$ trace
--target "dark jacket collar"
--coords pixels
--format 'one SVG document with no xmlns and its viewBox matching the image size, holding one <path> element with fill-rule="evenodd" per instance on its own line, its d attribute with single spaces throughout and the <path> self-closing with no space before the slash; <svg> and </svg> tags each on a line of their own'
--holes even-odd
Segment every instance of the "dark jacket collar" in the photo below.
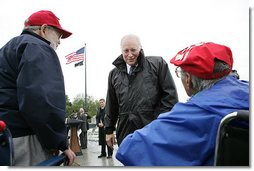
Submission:
<svg viewBox="0 0 254 171">
<path fill-rule="evenodd" d="M 24 34 L 28 34 L 33 36 L 45 42 L 50 45 L 50 41 L 47 40 L 35 33 L 31 31 L 27 30 L 23 30 L 21 34 L 22 35 Z"/>
<path fill-rule="evenodd" d="M 117 68 L 122 70 L 125 69 L 126 69 L 126 64 L 123 58 L 123 57 L 122 53 L 119 57 L 118 55 L 118 59 L 117 57 L 116 59 L 112 64 L 116 66 Z M 143 64 L 145 56 L 144 53 L 143 49 L 141 49 L 139 54 L 138 61 L 138 67 L 143 68 Z"/>
</svg>

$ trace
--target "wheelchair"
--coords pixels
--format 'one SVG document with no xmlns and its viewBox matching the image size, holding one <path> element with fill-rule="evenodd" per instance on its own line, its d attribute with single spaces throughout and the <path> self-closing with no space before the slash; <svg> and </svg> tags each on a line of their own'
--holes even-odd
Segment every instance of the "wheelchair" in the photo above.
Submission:
<svg viewBox="0 0 254 171">
<path fill-rule="evenodd" d="M 214 165 L 217 166 L 249 166 L 249 111 L 243 110 L 239 110 L 241 111 L 234 112 L 225 116 L 221 121 L 217 132 L 215 155 Z"/>
<path fill-rule="evenodd" d="M 13 164 L 14 154 L 15 156 L 14 151 L 12 136 L 10 131 L 4 122 L 0 120 L 0 166 L 13 166 L 14 162 Z M 35 165 L 36 166 L 57 166 L 64 165 L 64 167 L 67 163 L 67 158 L 66 156 L 62 154 L 63 155 L 55 156 L 47 160 L 41 162 Z"/>
</svg>

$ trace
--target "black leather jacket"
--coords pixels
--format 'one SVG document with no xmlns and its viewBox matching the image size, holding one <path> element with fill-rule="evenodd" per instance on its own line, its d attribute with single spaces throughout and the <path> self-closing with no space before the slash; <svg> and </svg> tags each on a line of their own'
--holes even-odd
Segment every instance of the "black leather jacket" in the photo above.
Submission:
<svg viewBox="0 0 254 171">
<path fill-rule="evenodd" d="M 120 144 L 124 137 L 138 129 L 143 127 L 155 119 L 161 113 L 171 110 L 174 104 L 178 102 L 178 97 L 174 82 L 169 70 L 168 65 L 162 57 L 145 57 L 142 49 L 138 58 L 138 67 L 133 71 L 132 75 L 128 75 L 125 63 L 121 54 L 113 63 L 116 67 L 109 73 L 107 99 L 105 121 L 105 128 L 106 134 L 111 134 L 115 130 L 115 126 L 117 122 L 116 136 L 118 144 Z"/>
</svg>

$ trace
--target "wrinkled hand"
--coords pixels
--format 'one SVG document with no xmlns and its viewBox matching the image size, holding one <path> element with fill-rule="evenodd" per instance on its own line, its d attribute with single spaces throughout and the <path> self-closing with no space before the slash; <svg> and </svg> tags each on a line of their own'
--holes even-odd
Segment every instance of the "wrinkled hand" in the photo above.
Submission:
<svg viewBox="0 0 254 171">
<path fill-rule="evenodd" d="M 114 149 L 114 146 L 116 143 L 114 134 L 106 134 L 106 142 L 108 146 L 112 149 Z"/>
<path fill-rule="evenodd" d="M 69 148 L 63 152 L 67 157 L 68 159 L 68 163 L 67 161 L 68 166 L 71 166 L 73 164 L 76 157 L 75 153 Z"/>
</svg>

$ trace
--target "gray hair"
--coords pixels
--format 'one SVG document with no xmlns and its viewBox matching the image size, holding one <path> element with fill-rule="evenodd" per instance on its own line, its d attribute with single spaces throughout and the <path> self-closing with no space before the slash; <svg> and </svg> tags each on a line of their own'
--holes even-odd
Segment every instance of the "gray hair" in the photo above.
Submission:
<svg viewBox="0 0 254 171">
<path fill-rule="evenodd" d="M 41 30 L 41 26 L 26 26 L 22 29 L 25 30 L 34 31 Z M 53 30 L 60 31 L 58 29 L 52 26 L 49 26 L 48 24 L 47 28 Z"/>
<path fill-rule="evenodd" d="M 191 75 L 192 75 L 192 80 L 191 80 L 193 85 L 193 89 L 194 89 L 196 93 L 201 91 L 205 89 L 207 89 L 211 87 L 217 82 L 221 80 L 225 77 L 228 75 L 226 75 L 220 78 L 208 80 L 206 80 L 199 78 L 189 73 Z M 217 60 L 215 58 L 215 62 L 214 69 L 213 73 L 219 73 L 230 68 L 229 67 L 226 63 L 222 62 L 224 61 Z M 181 70 L 181 75 L 184 76 L 185 76 L 187 72 L 182 69 Z"/>
<path fill-rule="evenodd" d="M 120 45 L 121 49 L 122 47 L 123 42 L 127 39 L 135 39 L 137 42 L 140 49 L 142 48 L 141 43 L 141 42 L 138 36 L 133 34 L 127 34 L 129 35 L 125 35 L 121 40 Z"/>
<path fill-rule="evenodd" d="M 23 30 L 36 31 L 41 29 L 41 26 L 25 26 L 23 29 Z"/>
</svg>

